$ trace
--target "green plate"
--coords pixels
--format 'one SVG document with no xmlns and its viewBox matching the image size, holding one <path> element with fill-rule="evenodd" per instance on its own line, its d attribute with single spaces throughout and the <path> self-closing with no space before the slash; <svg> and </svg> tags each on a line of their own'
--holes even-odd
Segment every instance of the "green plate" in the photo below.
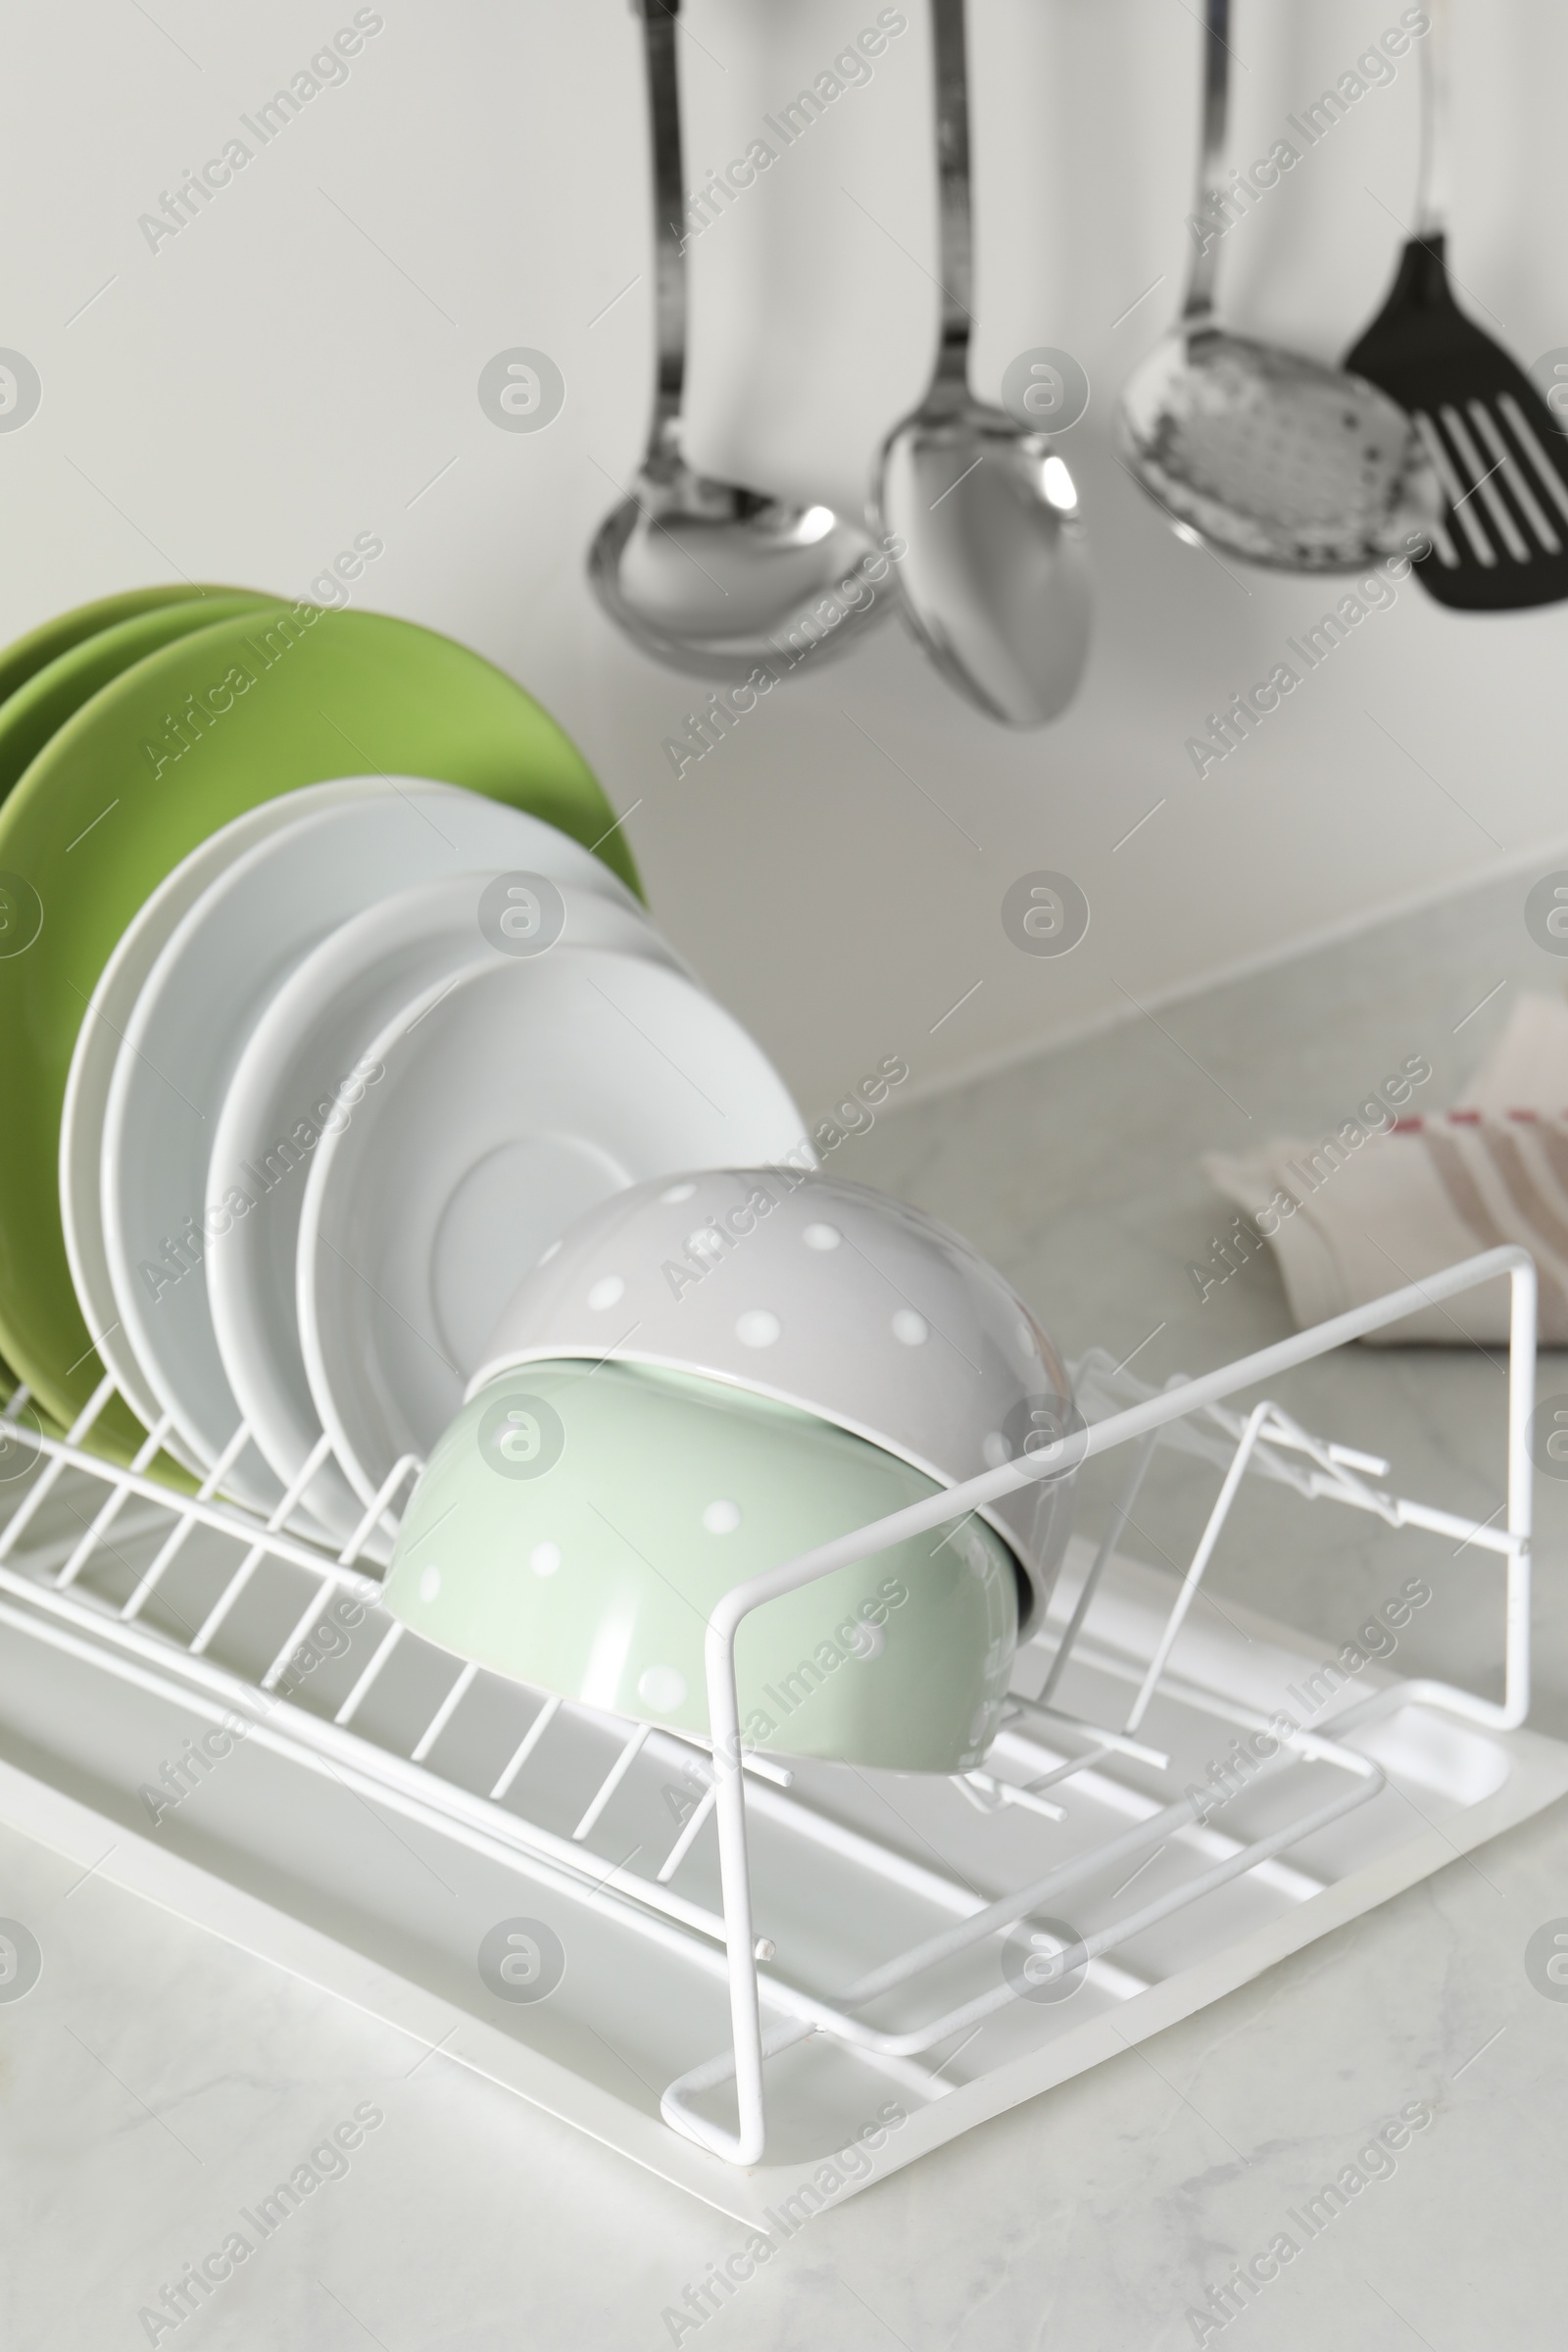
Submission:
<svg viewBox="0 0 1568 2352">
<path fill-rule="evenodd" d="M 372 773 L 423 776 L 466 786 L 540 816 L 593 849 L 636 890 L 641 887 L 613 812 L 580 755 L 551 717 L 509 677 L 464 647 L 408 622 L 368 613 L 277 606 L 208 628 L 143 659 L 66 722 L 0 809 L 0 886 L 11 893 L 16 947 L 0 962 L 0 1350 L 53 1417 L 70 1420 L 103 1373 L 74 1298 L 61 1231 L 57 1167 L 62 1098 L 79 1023 L 95 983 L 123 929 L 161 881 L 189 852 L 233 817 L 282 793 L 337 777 Z M 137 1445 L 143 1434 L 126 1407 L 100 1425 L 105 1447 Z"/>
<path fill-rule="evenodd" d="M 90 637 L 141 613 L 190 601 L 229 596 L 237 592 L 223 587 L 183 582 L 124 592 L 84 605 L 50 620 L 11 644 L 0 656 L 0 703 L 5 701 L 39 670 Z"/>
<path fill-rule="evenodd" d="M 213 592 L 199 599 L 191 596 L 102 628 L 35 670 L 0 704 L 0 802 L 5 799 L 25 770 L 63 725 L 95 694 L 151 653 L 219 622 L 272 607 L 277 600 L 260 592 Z"/>
<path fill-rule="evenodd" d="M 24 1438 L 16 1434 L 12 1423 L 0 1419 L 0 1502 L 8 1510 L 23 1499 L 27 1489 L 23 1481 L 28 1481 L 38 1473 L 41 1459 Z M 51 1419 L 30 1403 L 23 1408 L 19 1417 L 28 1430 L 59 1439 L 65 1434 Z"/>
<path fill-rule="evenodd" d="M 177 594 L 168 589 L 143 590 L 76 611 L 18 641 L 0 661 L 0 802 L 58 730 L 90 697 L 149 653 L 219 620 L 272 605 L 276 600 L 257 592 L 182 589 Z M 0 1404 L 14 1393 L 15 1379 L 0 1359 Z M 13 910 L 9 899 L 0 904 L 0 945 Z M 68 648 L 49 656 L 51 641 Z M 129 608 L 132 617 L 118 616 Z"/>
</svg>

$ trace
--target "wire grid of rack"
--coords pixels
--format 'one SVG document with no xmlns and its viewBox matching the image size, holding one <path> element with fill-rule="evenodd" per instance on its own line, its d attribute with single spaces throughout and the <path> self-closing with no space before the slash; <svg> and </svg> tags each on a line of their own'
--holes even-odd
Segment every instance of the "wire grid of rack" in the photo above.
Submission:
<svg viewBox="0 0 1568 2352">
<path fill-rule="evenodd" d="M 1206 1376 L 1152 1389 L 1094 1348 L 1073 1368 L 1083 1426 L 1048 1456 L 1015 1461 L 759 1577 L 721 1601 L 708 1628 L 709 1741 L 504 1685 L 521 1714 L 477 1778 L 463 1724 L 499 1679 L 433 1648 L 384 1613 L 364 1545 L 396 1531 L 396 1502 L 420 1465 L 401 1461 L 349 1544 L 335 1556 L 286 1527 L 317 1458 L 266 1524 L 220 1497 L 228 1453 L 194 1495 L 177 1494 L 149 1475 L 164 1429 L 123 1468 L 90 1451 L 91 1427 L 114 1391 L 106 1380 L 62 1440 L 43 1434 L 20 1391 L 0 1421 L 0 1446 L 28 1461 L 28 1482 L 0 1531 L 0 1623 L 235 1734 L 542 1888 L 589 1896 L 605 1916 L 687 1974 L 728 2014 L 728 2040 L 668 2080 L 658 2102 L 665 2126 L 733 2167 L 757 2167 L 768 2146 L 768 2072 L 804 2045 L 834 2048 L 926 2103 L 964 2079 L 932 2062 L 1019 2018 L 1052 2026 L 1082 1983 L 1123 2003 L 1149 1985 L 1127 1949 L 1243 1881 L 1298 1904 L 1323 1886 L 1297 1850 L 1379 1795 L 1385 1773 L 1351 1735 L 1414 1702 L 1495 1732 L 1524 1722 L 1529 1689 L 1530 1457 L 1535 1353 L 1535 1269 L 1525 1252 L 1503 1248 Z M 1021 1655 L 1044 1674 L 1020 1673 L 986 1764 L 938 1787 L 962 1820 L 1004 1824 L 989 1889 L 834 1801 L 836 1766 L 805 1770 L 741 1743 L 735 1687 L 735 1631 L 752 1608 L 895 1542 L 948 1523 L 1030 1477 L 1054 1476 L 1126 1446 L 1120 1491 L 1066 1615 Z M 1178 1671 L 1183 1629 L 1246 1478 L 1402 1527 L 1452 1537 L 1503 1565 L 1502 1698 L 1429 1680 L 1390 1684 L 1314 1731 Z M 1506 1504 L 1485 1525 L 1394 1494 L 1383 1459 L 1309 1433 L 1267 1397 L 1239 1411 L 1224 1400 L 1430 1303 L 1505 1275 L 1511 1283 Z M 1217 1492 L 1189 1562 L 1152 1628 L 1130 1649 L 1104 1622 L 1104 1579 L 1157 1447 L 1173 1447 L 1221 1473 Z M 819 1936 L 791 1935 L 790 1903 L 769 1898 L 768 1868 L 783 1843 L 861 1889 L 873 1964 L 825 1988 Z M 335 1603 L 364 1628 L 347 1684 L 326 1706 L 299 1667 Z M 633 1858 L 604 1834 L 616 1811 L 674 1773 L 681 1791 L 660 1851 L 645 1801 Z M 414 1664 L 420 1701 L 393 1730 L 372 1721 L 376 1690 Z M 580 1758 L 568 1815 L 548 1767 L 564 1740 Z M 1082 1902 L 1094 1924 L 1068 1926 L 1053 1913 Z M 49 1533 L 51 1500 L 66 1503 L 67 1533 Z M 1231 1774 L 1214 1754 L 1214 1738 L 1231 1740 Z"/>
</svg>

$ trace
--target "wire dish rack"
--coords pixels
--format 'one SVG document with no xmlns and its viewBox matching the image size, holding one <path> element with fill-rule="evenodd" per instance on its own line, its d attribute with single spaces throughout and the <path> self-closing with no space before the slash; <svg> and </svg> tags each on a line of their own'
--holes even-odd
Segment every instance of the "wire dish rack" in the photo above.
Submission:
<svg viewBox="0 0 1568 2352">
<path fill-rule="evenodd" d="M 1568 1748 L 1527 1733 L 1535 1269 L 1524 1251 L 1502 1248 L 1203 1377 L 1152 1389 L 1094 1348 L 1073 1369 L 1083 1426 L 1047 1456 L 1011 1463 L 755 1579 L 718 1606 L 707 1632 L 710 1741 L 624 1721 L 463 1664 L 386 1616 L 364 1546 L 382 1548 L 417 1462 L 402 1462 L 341 1555 L 286 1532 L 299 1487 L 266 1524 L 220 1497 L 223 1465 L 191 1496 L 149 1477 L 163 1430 L 123 1468 L 88 1449 L 108 1381 L 62 1440 L 42 1433 L 22 1391 L 1 1420 L 0 1625 L 0 1812 L 55 1846 L 366 2007 L 742 2219 L 811 2209 L 1159 2029 L 1568 1789 Z M 1020 1652 L 1008 1709 L 983 1768 L 951 1779 L 794 1762 L 742 1747 L 735 1705 L 734 1636 L 751 1609 L 897 1541 L 947 1524 L 1011 1486 L 1120 1451 L 1122 1476 L 1097 1543 L 1076 1536 L 1044 1627 Z M 1305 1636 L 1237 1608 L 1192 1609 L 1245 1484 L 1451 1541 L 1502 1572 L 1501 1695 L 1336 1668 Z M 1512 1283 L 1505 1500 L 1485 1524 L 1397 1494 L 1384 1459 L 1309 1433 L 1274 1401 L 1226 1402 L 1405 1314 L 1505 1274 Z M 1162 1448 L 1218 1485 L 1187 1565 L 1174 1579 L 1121 1551 L 1146 1478 Z"/>
</svg>

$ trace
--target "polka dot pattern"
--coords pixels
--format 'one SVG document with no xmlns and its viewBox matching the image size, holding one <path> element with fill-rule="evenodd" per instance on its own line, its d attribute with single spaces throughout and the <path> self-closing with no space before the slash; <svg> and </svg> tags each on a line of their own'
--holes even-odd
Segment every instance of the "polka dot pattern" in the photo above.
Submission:
<svg viewBox="0 0 1568 2352">
<path fill-rule="evenodd" d="M 654 1664 L 643 1670 L 637 1685 L 638 1695 L 651 1710 L 659 1714 L 669 1714 L 681 1707 L 687 1696 L 687 1684 L 684 1676 L 675 1667 L 664 1664 Z"/>
<path fill-rule="evenodd" d="M 633 1360 L 738 1384 L 815 1412 L 956 1483 L 1013 1460 L 1023 1440 L 1006 1438 L 1040 1396 L 1067 1391 L 1066 1373 L 1028 1302 L 958 1235 L 919 1210 L 788 1155 L 780 1163 L 658 1176 L 607 1200 L 572 1230 L 560 1255 L 520 1292 L 516 1315 L 505 1317 L 492 1365 L 598 1352 L 612 1342 Z M 982 1507 L 989 1529 L 1010 1543 L 1036 1589 L 1025 1619 L 1029 1630 L 1054 1574 L 1072 1513 L 1071 1491 L 1032 1480 Z M 694 1538 L 705 1507 L 701 1489 L 687 1507 Z M 709 1491 L 726 1475 L 714 1465 Z M 996 1573 L 989 1536 L 987 1577 Z"/>
</svg>

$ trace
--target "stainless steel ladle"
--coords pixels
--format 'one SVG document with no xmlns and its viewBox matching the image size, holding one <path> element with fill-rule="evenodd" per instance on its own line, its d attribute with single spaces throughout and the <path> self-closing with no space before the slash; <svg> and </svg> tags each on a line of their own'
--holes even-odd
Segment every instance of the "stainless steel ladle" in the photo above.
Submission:
<svg viewBox="0 0 1568 2352">
<path fill-rule="evenodd" d="M 972 292 L 972 239 L 964 0 L 935 0 L 933 23 L 943 296 L 941 347 L 931 383 L 919 407 L 897 426 L 883 446 L 873 479 L 872 504 L 883 528 L 907 544 L 898 567 L 905 616 L 942 673 L 988 716 L 1004 724 L 1029 728 L 1056 716 L 1071 700 L 1085 665 L 1091 634 L 1087 541 L 1072 476 L 1055 441 L 970 394 L 967 372 Z"/>
<path fill-rule="evenodd" d="M 636 645 L 669 667 L 700 676 L 739 680 L 760 666 L 780 677 L 807 655 L 816 662 L 847 650 L 884 617 L 893 600 L 875 584 L 888 567 L 865 533 L 822 504 L 804 505 L 700 473 L 683 457 L 681 416 L 687 341 L 687 276 L 682 219 L 689 201 L 684 189 L 676 51 L 678 0 L 631 0 L 643 20 L 652 143 L 657 270 L 658 389 L 647 450 L 634 488 L 601 524 L 587 556 L 590 582 L 607 613 Z"/>
</svg>

